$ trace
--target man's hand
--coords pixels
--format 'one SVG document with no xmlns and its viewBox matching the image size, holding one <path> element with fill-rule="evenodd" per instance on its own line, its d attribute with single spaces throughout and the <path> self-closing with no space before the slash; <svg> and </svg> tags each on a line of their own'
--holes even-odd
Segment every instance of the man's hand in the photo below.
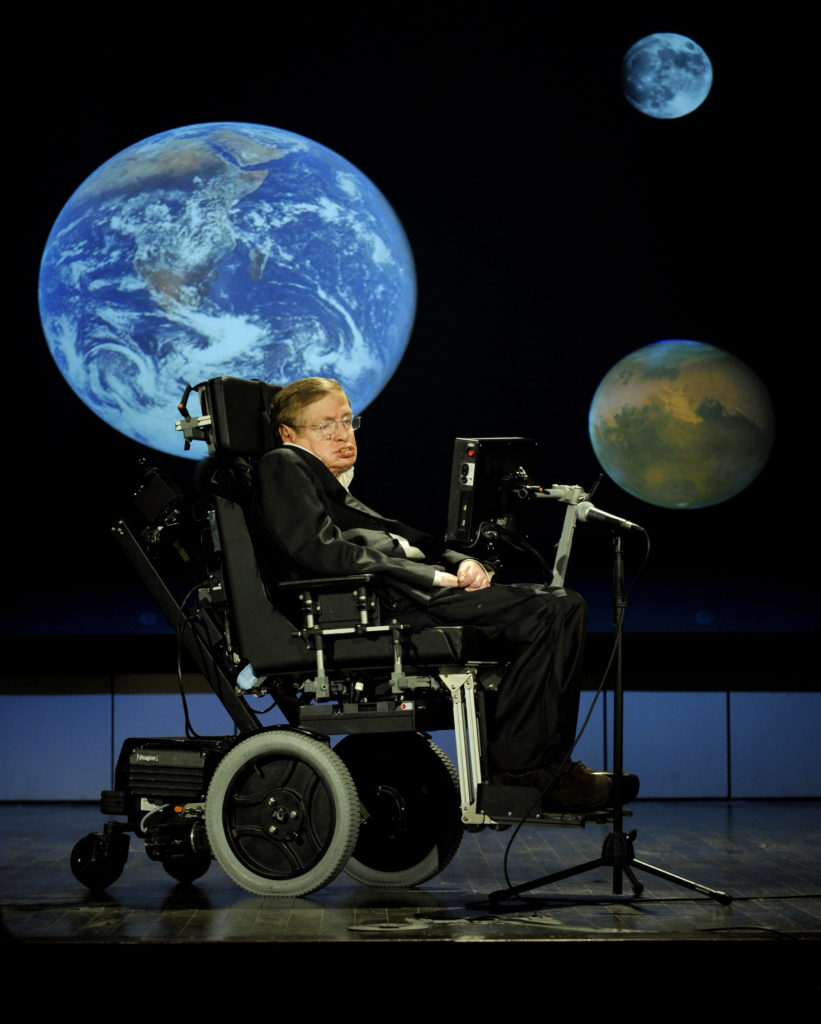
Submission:
<svg viewBox="0 0 821 1024">
<path fill-rule="evenodd" d="M 490 587 L 490 579 L 484 567 L 477 561 L 470 559 L 465 559 L 459 566 L 456 575 L 459 587 L 469 591 L 481 590 Z"/>
<path fill-rule="evenodd" d="M 490 579 L 484 567 L 478 562 L 470 558 L 460 563 L 456 574 L 439 571 L 437 578 L 437 585 L 443 587 L 456 587 L 471 591 L 485 589 L 491 585 Z"/>
<path fill-rule="evenodd" d="M 441 587 L 455 588 L 459 586 L 459 582 L 455 574 L 448 573 L 443 571 L 439 571 L 437 577 L 437 585 Z"/>
</svg>

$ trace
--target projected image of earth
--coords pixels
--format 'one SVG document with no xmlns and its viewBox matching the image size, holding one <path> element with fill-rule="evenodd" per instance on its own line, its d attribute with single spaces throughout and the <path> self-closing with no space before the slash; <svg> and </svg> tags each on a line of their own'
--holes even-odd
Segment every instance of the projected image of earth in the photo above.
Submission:
<svg viewBox="0 0 821 1024">
<path fill-rule="evenodd" d="M 698 508 L 726 501 L 750 484 L 766 463 L 773 443 L 774 418 L 767 390 L 750 368 L 726 351 L 694 340 L 670 340 L 643 347 L 618 362 L 601 381 L 590 406 L 589 431 L 594 451 L 607 474 L 627 492 L 654 505 L 670 508 Z"/>
<path fill-rule="evenodd" d="M 357 411 L 362 411 L 381 390 L 402 358 L 412 328 L 416 295 L 413 259 L 402 226 L 385 198 L 359 170 L 333 151 L 304 137 L 271 127 L 236 123 L 217 123 L 178 128 L 139 142 L 102 165 L 74 193 L 56 220 L 43 253 L 39 286 L 41 322 L 54 359 L 70 386 L 90 409 L 123 434 L 160 451 L 183 456 L 181 436 L 173 429 L 183 386 L 221 375 L 253 377 L 281 384 L 310 374 L 340 379 Z"/>
</svg>

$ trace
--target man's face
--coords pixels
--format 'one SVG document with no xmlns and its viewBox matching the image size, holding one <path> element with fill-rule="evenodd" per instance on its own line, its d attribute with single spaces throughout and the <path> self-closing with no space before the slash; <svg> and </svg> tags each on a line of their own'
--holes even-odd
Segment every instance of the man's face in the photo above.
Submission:
<svg viewBox="0 0 821 1024">
<path fill-rule="evenodd" d="M 282 439 L 299 445 L 314 453 L 337 478 L 356 463 L 357 449 L 354 431 L 343 428 L 341 420 L 351 418 L 352 412 L 346 395 L 342 392 L 331 392 L 302 410 L 298 417 L 299 426 L 279 426 Z M 319 431 L 311 428 L 326 424 L 330 421 L 336 421 L 336 428 Z"/>
</svg>

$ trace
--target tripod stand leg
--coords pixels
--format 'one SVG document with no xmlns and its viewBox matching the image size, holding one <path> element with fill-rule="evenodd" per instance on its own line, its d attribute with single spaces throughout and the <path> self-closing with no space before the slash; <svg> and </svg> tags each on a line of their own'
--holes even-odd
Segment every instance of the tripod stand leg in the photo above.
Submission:
<svg viewBox="0 0 821 1024">
<path fill-rule="evenodd" d="M 595 860 L 523 883 L 505 890 L 498 890 L 489 894 L 488 901 L 492 903 L 497 903 L 556 881 L 573 876 L 598 867 L 604 866 L 605 862 L 601 857 Z"/>
<path fill-rule="evenodd" d="M 594 860 L 532 880 L 506 890 L 498 890 L 488 896 L 488 902 L 497 903 L 559 880 L 601 867 L 614 867 L 613 894 L 621 896 L 621 874 L 627 875 L 635 896 L 643 894 L 644 887 L 637 879 L 634 868 L 707 896 L 724 905 L 732 903 L 732 896 L 722 891 L 716 890 L 636 859 L 633 854 L 634 831 L 628 835 L 611 833 L 604 841 L 602 856 Z"/>
<path fill-rule="evenodd" d="M 701 884 L 676 875 L 672 873 L 637 860 L 632 860 L 632 866 L 636 868 L 647 872 L 655 876 L 708 896 L 714 899 L 722 905 L 729 905 L 732 901 L 732 896 L 724 892 L 712 889 Z"/>
<path fill-rule="evenodd" d="M 621 869 L 630 881 L 634 894 L 638 896 L 644 891 L 644 887 L 638 880 L 629 866 L 624 865 Z"/>
</svg>

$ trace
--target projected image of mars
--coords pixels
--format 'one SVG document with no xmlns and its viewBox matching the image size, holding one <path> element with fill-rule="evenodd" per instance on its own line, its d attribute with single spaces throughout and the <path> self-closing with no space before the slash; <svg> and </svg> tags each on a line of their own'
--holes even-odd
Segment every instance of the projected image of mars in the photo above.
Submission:
<svg viewBox="0 0 821 1024">
<path fill-rule="evenodd" d="M 379 190 L 350 162 L 316 142 L 276 128 L 236 123 L 186 126 L 151 137 L 118 154 L 93 173 L 71 197 L 54 224 L 42 257 L 39 292 L 42 325 L 54 359 L 73 390 L 93 412 L 125 435 L 160 451 L 184 455 L 181 437 L 173 428 L 183 387 L 219 375 L 253 377 L 277 383 L 315 374 L 340 379 L 358 413 L 376 397 L 402 358 L 412 327 L 417 294 L 412 256 L 400 222 Z"/>
<path fill-rule="evenodd" d="M 741 361 L 719 348 L 691 340 L 666 340 L 639 349 L 618 362 L 602 380 L 594 396 L 589 413 L 589 433 L 596 456 L 608 475 L 627 492 L 654 505 L 675 509 L 694 509 L 717 504 L 736 495 L 753 481 L 767 461 L 773 443 L 774 419 L 769 395 L 758 377 Z"/>
</svg>

